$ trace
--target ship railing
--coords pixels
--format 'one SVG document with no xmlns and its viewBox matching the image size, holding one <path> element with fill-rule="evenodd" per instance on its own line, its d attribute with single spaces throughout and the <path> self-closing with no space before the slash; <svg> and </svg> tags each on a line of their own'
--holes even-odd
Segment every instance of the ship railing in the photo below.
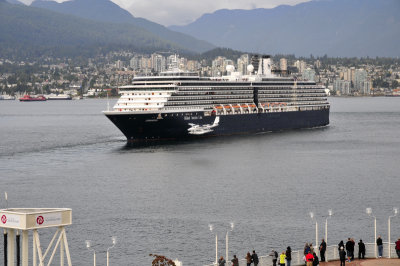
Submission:
<svg viewBox="0 0 400 266">
<path fill-rule="evenodd" d="M 304 255 L 304 250 L 297 250 L 292 252 L 291 266 L 305 266 Z M 334 261 L 340 259 L 339 254 L 338 246 L 336 245 L 327 246 L 325 254 L 326 261 Z M 395 247 L 395 243 L 391 243 L 389 251 L 389 243 L 384 241 L 383 246 L 383 258 L 393 258 L 398 260 L 396 253 Z M 375 243 L 364 243 L 366 250 L 365 254 L 365 258 L 371 259 L 376 258 L 375 249 Z M 259 262 L 258 266 L 273 266 L 272 257 L 268 255 L 259 256 Z M 239 266 L 247 266 L 246 258 L 239 259 Z M 358 260 L 358 245 L 356 244 L 354 248 L 354 258 Z M 231 265 L 231 258 L 225 258 L 227 265 Z M 215 263 L 204 265 L 205 266 L 214 266 L 219 265 Z M 318 250 L 317 253 L 319 260 L 320 258 L 320 254 Z M 279 261 L 279 256 L 282 252 L 278 252 L 278 263 Z M 378 254 L 377 250 L 376 254 Z"/>
</svg>

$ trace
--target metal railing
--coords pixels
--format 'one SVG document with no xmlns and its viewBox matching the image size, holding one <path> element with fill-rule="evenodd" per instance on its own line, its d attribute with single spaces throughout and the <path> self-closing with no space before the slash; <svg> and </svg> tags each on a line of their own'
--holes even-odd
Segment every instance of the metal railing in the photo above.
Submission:
<svg viewBox="0 0 400 266">
<path fill-rule="evenodd" d="M 339 260 L 339 251 L 337 245 L 333 245 L 331 246 L 327 246 L 327 251 L 326 249 L 325 257 L 327 261 L 335 260 Z M 292 251 L 292 256 L 291 265 L 296 266 L 305 265 L 304 258 L 303 250 L 298 250 L 296 251 Z M 394 243 L 391 243 L 390 248 L 390 257 L 389 254 L 389 242 L 383 242 L 383 258 L 397 258 L 397 256 Z M 373 243 L 364 243 L 366 251 L 365 254 L 365 258 L 375 258 L 375 250 L 374 252 L 375 244 Z M 258 266 L 272 266 L 272 256 L 267 255 L 259 257 L 259 262 Z M 358 247 L 357 242 L 354 248 L 354 258 L 358 260 Z M 246 266 L 246 259 L 239 259 L 239 266 Z M 232 265 L 230 258 L 225 260 L 227 261 L 226 266 Z M 204 265 L 205 266 L 214 266 L 219 265 L 215 263 Z M 279 262 L 279 252 L 278 254 L 278 264 Z M 376 251 L 377 256 L 379 251 Z M 319 251 L 318 253 L 319 258 L 320 260 Z"/>
</svg>

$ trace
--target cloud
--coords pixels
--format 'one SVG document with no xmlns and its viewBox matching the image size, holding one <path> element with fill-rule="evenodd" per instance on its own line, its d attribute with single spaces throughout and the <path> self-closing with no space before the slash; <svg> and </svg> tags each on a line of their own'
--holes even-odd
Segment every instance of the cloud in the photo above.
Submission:
<svg viewBox="0 0 400 266">
<path fill-rule="evenodd" d="M 135 17 L 142 17 L 166 26 L 171 25 L 184 25 L 194 21 L 202 15 L 206 13 L 211 13 L 219 9 L 243 9 L 266 8 L 272 8 L 283 4 L 294 5 L 302 2 L 306 2 L 311 0 L 252 0 L 248 1 L 238 0 L 199 0 L 195 1 L 183 0 L 150 0 L 113 0 L 115 3 L 124 2 L 124 6 L 130 6 L 127 8 Z"/>
</svg>

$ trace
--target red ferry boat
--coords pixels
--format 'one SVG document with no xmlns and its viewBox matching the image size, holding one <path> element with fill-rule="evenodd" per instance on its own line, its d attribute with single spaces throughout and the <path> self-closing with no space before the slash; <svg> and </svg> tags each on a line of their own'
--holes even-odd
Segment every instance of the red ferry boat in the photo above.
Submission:
<svg viewBox="0 0 400 266">
<path fill-rule="evenodd" d="M 19 97 L 19 101 L 23 102 L 26 101 L 46 101 L 47 99 L 43 96 L 38 96 L 34 97 L 29 95 L 24 95 L 24 97 L 20 98 Z"/>
</svg>

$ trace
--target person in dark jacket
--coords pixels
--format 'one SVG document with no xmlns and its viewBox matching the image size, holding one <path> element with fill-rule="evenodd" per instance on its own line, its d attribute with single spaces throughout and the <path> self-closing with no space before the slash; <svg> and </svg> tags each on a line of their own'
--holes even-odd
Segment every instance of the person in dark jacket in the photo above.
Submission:
<svg viewBox="0 0 400 266">
<path fill-rule="evenodd" d="M 233 266 L 239 266 L 239 261 L 236 255 L 234 255 L 232 261 L 231 259 L 232 265 Z"/>
<path fill-rule="evenodd" d="M 254 262 L 254 266 L 257 266 L 259 262 L 259 260 L 257 255 L 255 251 L 256 250 L 253 250 L 252 259 L 253 264 Z"/>
<path fill-rule="evenodd" d="M 319 264 L 319 259 L 316 253 L 314 252 L 313 254 L 314 258 L 313 262 L 313 266 L 318 266 Z"/>
<path fill-rule="evenodd" d="M 338 245 L 338 249 L 340 253 L 341 247 L 345 248 L 344 247 L 344 243 L 342 239 Z"/>
<path fill-rule="evenodd" d="M 365 245 L 361 239 L 360 240 L 358 244 L 359 248 L 358 255 L 358 259 L 364 259 L 365 257 Z"/>
<path fill-rule="evenodd" d="M 322 239 L 319 249 L 320 250 L 321 262 L 324 262 L 325 260 L 326 245 L 326 241 L 325 243 L 324 239 Z"/>
<path fill-rule="evenodd" d="M 346 252 L 344 251 L 344 247 L 342 246 L 340 246 L 339 256 L 340 258 L 340 266 L 345 266 L 346 258 Z"/>
<path fill-rule="evenodd" d="M 395 242 L 396 246 L 396 248 L 395 246 L 396 252 L 397 253 L 399 260 L 400 258 L 400 238 L 397 239 L 399 240 Z"/>
<path fill-rule="evenodd" d="M 287 266 L 291 266 L 291 258 L 292 260 L 291 255 L 291 251 L 292 253 L 291 248 L 292 247 L 288 246 L 286 252 L 286 258 Z"/>
<path fill-rule="evenodd" d="M 377 240 L 376 241 L 378 247 L 379 257 L 380 258 L 382 258 L 383 252 L 383 242 L 380 235 L 379 235 Z"/>
<path fill-rule="evenodd" d="M 225 260 L 223 257 L 222 255 L 218 261 L 218 266 L 225 266 L 226 261 Z"/>
<path fill-rule="evenodd" d="M 348 261 L 354 260 L 354 243 L 351 238 L 348 238 L 348 241 L 346 243 L 346 250 L 348 258 Z"/>
</svg>

